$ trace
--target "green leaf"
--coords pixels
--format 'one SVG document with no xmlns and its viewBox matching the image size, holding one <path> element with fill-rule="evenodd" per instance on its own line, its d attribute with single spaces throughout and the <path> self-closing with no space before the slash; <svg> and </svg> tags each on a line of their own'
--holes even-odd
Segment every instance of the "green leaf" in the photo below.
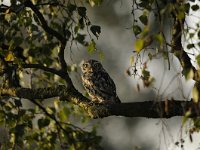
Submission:
<svg viewBox="0 0 200 150">
<path fill-rule="evenodd" d="M 96 37 L 98 40 L 99 35 L 101 32 L 101 27 L 96 25 L 92 25 L 90 28 L 91 31 Z"/>
<path fill-rule="evenodd" d="M 67 7 L 69 12 L 71 13 L 76 10 L 76 5 L 70 4 L 68 4 Z"/>
<path fill-rule="evenodd" d="M 177 18 L 181 20 L 185 18 L 185 12 L 181 11 L 179 11 L 177 15 Z"/>
<path fill-rule="evenodd" d="M 190 3 L 186 3 L 184 6 L 184 9 L 187 14 L 189 14 L 190 7 Z"/>
<path fill-rule="evenodd" d="M 148 56 L 151 61 L 153 57 L 154 56 L 150 53 L 148 53 Z"/>
<path fill-rule="evenodd" d="M 130 58 L 130 65 L 133 66 L 134 64 L 134 58 L 133 54 Z"/>
<path fill-rule="evenodd" d="M 22 107 L 22 104 L 20 100 L 15 100 L 17 99 L 14 100 L 15 106 L 20 107 Z"/>
<path fill-rule="evenodd" d="M 144 79 L 144 80 L 148 80 L 150 76 L 150 72 L 147 70 L 143 69 L 142 72 Z"/>
<path fill-rule="evenodd" d="M 96 44 L 93 39 L 90 44 L 89 42 L 88 48 L 87 46 L 87 50 L 89 54 L 93 54 L 94 50 L 95 52 L 96 46 L 95 48 Z"/>
<path fill-rule="evenodd" d="M 65 121 L 67 121 L 69 116 L 71 112 L 70 112 L 69 108 L 65 107 L 60 111 L 59 116 L 60 116 L 60 120 L 64 122 Z"/>
<path fill-rule="evenodd" d="M 192 5 L 191 8 L 193 11 L 197 11 L 199 9 L 199 5 L 195 4 L 197 5 Z"/>
<path fill-rule="evenodd" d="M 46 118 L 41 118 L 39 119 L 38 120 L 38 125 L 39 129 L 41 129 L 49 125 L 50 124 L 50 120 Z"/>
<path fill-rule="evenodd" d="M 97 6 L 101 4 L 103 0 L 89 0 L 89 3 L 93 8 L 96 4 Z"/>
<path fill-rule="evenodd" d="M 144 14 L 139 17 L 139 18 L 141 22 L 145 25 L 149 24 L 148 23 L 148 19 L 146 15 Z"/>
<path fill-rule="evenodd" d="M 192 79 L 194 76 L 194 74 L 193 69 L 183 69 L 182 74 L 185 76 L 186 80 Z"/>
<path fill-rule="evenodd" d="M 142 32 L 142 30 L 138 25 L 134 25 L 133 27 L 133 31 L 136 36 Z"/>
<path fill-rule="evenodd" d="M 74 39 L 80 43 L 80 44 L 85 45 L 85 40 L 84 42 L 85 38 L 86 35 L 82 34 L 80 34 L 78 33 L 76 38 Z"/>
<path fill-rule="evenodd" d="M 187 47 L 187 49 L 190 49 L 195 47 L 195 45 L 193 44 L 188 44 Z"/>
<path fill-rule="evenodd" d="M 84 7 L 78 7 L 78 13 L 81 17 L 86 18 L 86 8 Z"/>
<path fill-rule="evenodd" d="M 17 47 L 18 45 L 19 47 L 20 43 L 21 45 L 24 39 L 21 37 L 17 37 L 13 38 L 13 42 Z"/>
<path fill-rule="evenodd" d="M 134 48 L 137 53 L 138 53 L 143 49 L 144 45 L 144 40 L 142 39 L 138 39 L 135 41 Z"/>
<path fill-rule="evenodd" d="M 197 57 L 196 55 L 196 60 L 199 67 L 200 67 L 200 53 Z"/>
<path fill-rule="evenodd" d="M 163 35 L 161 34 L 157 34 L 156 33 L 155 38 L 160 45 L 162 45 L 164 41 Z"/>
<path fill-rule="evenodd" d="M 193 118 L 194 126 L 199 129 L 200 129 L 200 118 Z"/>
<path fill-rule="evenodd" d="M 199 93 L 198 88 L 195 84 L 192 90 L 192 94 L 193 102 L 198 103 L 199 99 L 199 95 L 200 97 Z"/>
<path fill-rule="evenodd" d="M 99 55 L 99 59 L 102 60 L 103 60 L 105 56 L 103 52 L 101 51 L 97 54 Z"/>
<path fill-rule="evenodd" d="M 189 117 L 191 114 L 191 110 L 188 110 L 185 114 L 182 121 L 182 125 L 184 125 L 187 121 Z"/>
</svg>

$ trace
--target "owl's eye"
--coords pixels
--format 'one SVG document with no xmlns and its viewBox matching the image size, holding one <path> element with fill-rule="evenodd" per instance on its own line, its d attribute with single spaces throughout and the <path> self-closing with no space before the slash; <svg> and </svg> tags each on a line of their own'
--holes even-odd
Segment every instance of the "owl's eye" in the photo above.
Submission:
<svg viewBox="0 0 200 150">
<path fill-rule="evenodd" d="M 83 68 L 87 68 L 88 66 L 87 62 L 86 64 L 85 62 L 83 65 Z"/>
<path fill-rule="evenodd" d="M 99 68 L 100 65 L 97 63 L 95 63 L 94 66 L 95 68 Z"/>
</svg>

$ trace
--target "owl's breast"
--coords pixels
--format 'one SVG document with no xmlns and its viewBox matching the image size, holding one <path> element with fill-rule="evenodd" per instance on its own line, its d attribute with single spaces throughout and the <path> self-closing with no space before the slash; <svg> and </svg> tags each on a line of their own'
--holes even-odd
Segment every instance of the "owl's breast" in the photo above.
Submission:
<svg viewBox="0 0 200 150">
<path fill-rule="evenodd" d="M 92 86 L 94 85 L 93 81 L 93 77 L 92 76 L 87 74 L 83 74 L 82 76 L 82 80 L 83 84 L 87 85 Z"/>
</svg>

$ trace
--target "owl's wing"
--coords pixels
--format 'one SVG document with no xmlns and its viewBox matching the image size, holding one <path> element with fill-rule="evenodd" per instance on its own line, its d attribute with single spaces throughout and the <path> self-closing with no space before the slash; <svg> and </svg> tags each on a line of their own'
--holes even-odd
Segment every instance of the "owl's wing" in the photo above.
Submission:
<svg viewBox="0 0 200 150">
<path fill-rule="evenodd" d="M 97 78 L 93 80 L 93 83 L 96 88 L 94 88 L 98 90 L 102 93 L 104 93 L 108 95 L 112 95 L 112 96 L 116 95 L 116 87 L 114 82 L 111 78 L 107 72 L 97 72 L 99 73 L 92 77 Z"/>
</svg>

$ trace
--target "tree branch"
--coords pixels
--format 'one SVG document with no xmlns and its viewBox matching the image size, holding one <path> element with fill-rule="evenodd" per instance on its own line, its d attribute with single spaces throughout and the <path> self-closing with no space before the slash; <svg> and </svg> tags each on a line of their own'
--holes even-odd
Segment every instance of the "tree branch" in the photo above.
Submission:
<svg viewBox="0 0 200 150">
<path fill-rule="evenodd" d="M 22 64 L 23 69 L 24 68 L 28 68 L 41 69 L 41 70 L 55 74 L 59 76 L 61 76 L 61 73 L 59 72 L 60 71 L 53 68 L 50 68 L 46 67 L 41 64 Z"/>
<path fill-rule="evenodd" d="M 69 38 L 68 36 L 67 38 L 63 36 L 63 35 L 49 27 L 46 20 L 45 20 L 43 16 L 38 9 L 30 0 L 26 0 L 24 4 L 27 7 L 31 8 L 33 12 L 37 15 L 38 19 L 39 19 L 43 29 L 48 33 L 52 35 L 57 38 L 60 42 L 61 44 L 59 54 L 58 53 L 59 60 L 61 64 L 60 76 L 62 76 L 63 80 L 64 78 L 68 85 L 68 87 L 73 87 L 73 84 L 71 80 L 67 71 L 67 63 L 65 61 L 64 57 L 64 53 L 65 47 Z"/>
<path fill-rule="evenodd" d="M 38 19 L 39 19 L 43 29 L 48 33 L 52 35 L 58 39 L 61 43 L 64 43 L 68 40 L 58 32 L 49 27 L 46 21 L 43 16 L 38 9 L 30 0 L 26 0 L 24 4 L 25 6 L 31 8 L 33 12 L 37 15 Z"/>
<path fill-rule="evenodd" d="M 190 58 L 184 50 L 182 44 L 181 39 L 183 32 L 184 25 L 185 19 L 186 18 L 178 19 L 177 16 L 176 12 L 174 12 L 173 11 L 172 16 L 174 20 L 174 23 L 172 31 L 172 51 L 179 60 L 183 68 L 183 71 L 188 72 L 192 69 L 194 75 L 193 79 L 196 81 L 200 81 L 200 77 L 198 72 L 192 64 L 190 60 Z"/>
<path fill-rule="evenodd" d="M 85 97 L 74 88 L 67 88 L 63 85 L 59 85 L 59 86 L 54 87 L 34 89 L 24 88 L 15 88 L 17 89 L 11 88 L 10 89 L 0 88 L 1 97 L 2 96 L 10 96 L 23 98 L 28 99 L 43 99 L 55 97 L 59 97 L 63 100 L 65 100 L 73 103 L 79 106 L 85 110 L 91 118 L 101 118 L 110 116 L 114 115 L 118 116 L 133 117 L 137 117 L 158 118 L 168 118 L 176 116 L 184 116 L 186 111 L 190 111 L 190 113 L 191 113 L 189 117 L 195 117 L 200 116 L 200 104 L 194 103 L 192 102 L 194 101 L 186 101 L 172 100 L 156 102 L 154 101 L 147 101 L 141 102 L 125 103 L 117 104 L 105 105 L 94 103 L 92 103 L 89 99 Z"/>
</svg>

